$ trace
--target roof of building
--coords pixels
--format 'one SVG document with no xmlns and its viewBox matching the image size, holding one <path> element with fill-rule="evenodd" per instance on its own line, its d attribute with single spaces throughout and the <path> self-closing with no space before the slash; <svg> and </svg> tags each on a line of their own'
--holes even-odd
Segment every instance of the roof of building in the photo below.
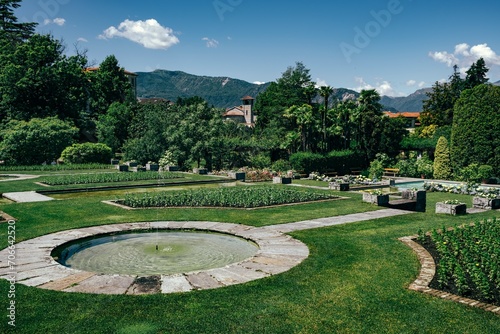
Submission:
<svg viewBox="0 0 500 334">
<path fill-rule="evenodd" d="M 230 108 L 226 109 L 226 111 L 223 115 L 224 117 L 231 116 L 245 116 L 244 110 L 240 107 L 242 106 L 237 106 Z"/>
<path fill-rule="evenodd" d="M 396 118 L 400 116 L 404 117 L 405 118 L 419 118 L 420 116 L 420 112 L 396 112 L 384 111 L 384 114 L 389 117 L 392 118 Z"/>
<path fill-rule="evenodd" d="M 99 67 L 88 67 L 90 68 L 86 68 L 85 71 L 91 72 L 98 71 L 99 69 Z M 132 76 L 137 76 L 139 75 L 133 72 L 128 71 L 124 69 L 124 73 L 127 75 Z"/>
</svg>

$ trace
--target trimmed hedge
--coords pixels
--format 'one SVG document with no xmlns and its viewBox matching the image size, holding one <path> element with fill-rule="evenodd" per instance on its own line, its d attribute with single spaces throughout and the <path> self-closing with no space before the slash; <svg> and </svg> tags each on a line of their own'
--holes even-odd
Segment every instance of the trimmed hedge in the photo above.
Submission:
<svg viewBox="0 0 500 334">
<path fill-rule="evenodd" d="M 363 155 L 359 153 L 349 150 L 345 150 L 341 151 L 335 151 L 329 152 L 326 156 L 318 153 L 300 152 L 292 154 L 289 159 L 293 169 L 299 171 L 304 171 L 304 173 L 308 174 L 312 172 L 317 172 L 322 173 L 328 170 L 335 171 L 340 175 L 350 174 L 352 168 L 362 168 L 366 167 Z"/>
<path fill-rule="evenodd" d="M 61 155 L 61 159 L 66 163 L 76 164 L 91 163 L 109 163 L 112 156 L 112 151 L 110 147 L 104 144 L 100 143 L 83 143 L 81 144 L 74 144 L 71 146 L 65 148 Z"/>
</svg>

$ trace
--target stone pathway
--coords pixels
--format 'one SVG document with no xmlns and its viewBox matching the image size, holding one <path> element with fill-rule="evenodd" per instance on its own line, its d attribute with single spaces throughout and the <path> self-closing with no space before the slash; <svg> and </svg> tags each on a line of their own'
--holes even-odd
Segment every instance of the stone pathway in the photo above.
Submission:
<svg viewBox="0 0 500 334">
<path fill-rule="evenodd" d="M 323 218 L 259 228 L 243 225 L 212 222 L 163 222 L 129 223 L 98 226 L 64 231 L 42 236 L 16 244 L 15 264 L 12 268 L 8 262 L 8 249 L 0 250 L 0 278 L 10 280 L 14 278 L 18 284 L 60 291 L 111 294 L 143 294 L 184 292 L 192 290 L 209 289 L 244 283 L 284 272 L 299 264 L 309 256 L 307 245 L 283 233 L 388 217 L 411 213 L 406 211 L 390 209 L 379 210 L 335 217 Z M 54 248 L 70 241 L 96 235 L 122 231 L 147 230 L 156 228 L 181 230 L 187 229 L 207 230 L 232 234 L 258 243 L 259 250 L 255 256 L 238 263 L 231 264 L 221 268 L 171 275 L 160 275 L 143 277 L 135 275 L 112 275 L 87 272 L 63 266 L 52 258 L 51 253 Z"/>
<path fill-rule="evenodd" d="M 3 193 L 2 196 L 10 200 L 20 203 L 38 202 L 54 200 L 53 198 L 40 194 L 34 191 L 30 191 L 28 192 L 19 192 Z"/>
</svg>

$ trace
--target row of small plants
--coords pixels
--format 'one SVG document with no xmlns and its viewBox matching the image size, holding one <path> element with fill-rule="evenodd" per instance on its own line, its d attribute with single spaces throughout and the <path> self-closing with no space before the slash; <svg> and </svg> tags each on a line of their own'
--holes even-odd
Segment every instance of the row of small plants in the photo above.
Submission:
<svg viewBox="0 0 500 334">
<path fill-rule="evenodd" d="M 120 203 L 134 208 L 147 207 L 220 207 L 251 208 L 302 202 L 306 202 L 337 198 L 337 196 L 325 193 L 272 186 L 244 186 L 242 187 L 232 187 L 206 188 L 156 193 L 126 194 L 125 199 Z"/>
<path fill-rule="evenodd" d="M 274 172 L 269 169 L 259 169 L 244 167 L 239 169 L 238 168 L 237 172 L 245 172 L 246 176 L 246 181 L 256 182 L 265 181 L 271 181 L 276 173 L 277 172 Z M 211 172 L 215 175 L 222 175 L 226 176 L 229 175 L 230 171 L 222 170 L 221 171 L 217 171 Z"/>
<path fill-rule="evenodd" d="M 87 163 L 89 164 L 62 164 L 56 165 L 58 164 L 53 165 L 49 164 L 45 165 L 40 165 L 18 166 L 0 165 L 0 172 L 7 171 L 5 172 L 16 171 L 55 171 L 78 170 L 103 169 L 110 169 L 115 167 L 108 164 Z"/>
<path fill-rule="evenodd" d="M 500 305 L 500 237 L 500 221 L 495 219 L 481 221 L 471 225 L 459 227 L 452 229 L 433 230 L 430 234 L 424 235 L 420 230 L 419 235 L 419 241 L 430 250 L 435 258 L 437 265 L 435 278 L 431 286 L 443 290 L 466 297 Z"/>
<path fill-rule="evenodd" d="M 476 183 L 449 184 L 438 183 L 432 182 L 424 182 L 423 188 L 427 191 L 434 192 L 445 192 L 457 194 L 464 194 L 476 196 L 493 199 L 494 198 L 500 197 L 500 188 L 492 187 L 483 187 Z"/>
<path fill-rule="evenodd" d="M 368 185 L 381 183 L 377 181 L 365 176 L 361 175 L 345 175 L 338 177 L 329 177 L 316 172 L 312 172 L 314 173 L 310 173 L 309 178 L 313 180 L 329 182 L 343 183 L 347 183 L 351 185 Z"/>
<path fill-rule="evenodd" d="M 169 179 L 180 178 L 180 174 L 171 172 L 143 172 L 139 173 L 104 173 L 82 174 L 63 175 L 50 177 L 45 178 L 43 182 L 46 184 L 54 186 L 59 185 L 91 184 L 98 183 L 129 182 L 128 181 L 157 180 L 165 180 Z"/>
</svg>

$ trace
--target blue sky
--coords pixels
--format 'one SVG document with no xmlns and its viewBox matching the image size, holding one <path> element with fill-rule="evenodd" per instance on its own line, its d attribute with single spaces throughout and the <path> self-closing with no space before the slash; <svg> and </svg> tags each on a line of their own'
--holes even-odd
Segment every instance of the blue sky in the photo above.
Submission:
<svg viewBox="0 0 500 334">
<path fill-rule="evenodd" d="M 320 85 L 355 89 L 376 88 L 382 95 L 397 96 L 407 95 L 422 87 L 430 87 L 434 82 L 445 80 L 453 73 L 452 65 L 457 64 L 464 72 L 478 57 L 483 57 L 490 70 L 488 74 L 491 82 L 500 80 L 500 19 L 500 2 L 483 0 L 465 2 L 418 0 L 363 0 L 343 1 L 325 0 L 289 1 L 239 0 L 141 0 L 25 0 L 16 12 L 21 21 L 39 22 L 38 32 L 51 34 L 56 38 L 63 40 L 69 54 L 73 53 L 75 43 L 81 49 L 88 49 L 87 57 L 97 65 L 108 55 L 114 54 L 122 66 L 131 71 L 142 72 L 158 69 L 179 70 L 198 75 L 223 76 L 254 82 L 276 81 L 287 68 L 300 60 L 309 69 L 312 79 Z"/>
</svg>

